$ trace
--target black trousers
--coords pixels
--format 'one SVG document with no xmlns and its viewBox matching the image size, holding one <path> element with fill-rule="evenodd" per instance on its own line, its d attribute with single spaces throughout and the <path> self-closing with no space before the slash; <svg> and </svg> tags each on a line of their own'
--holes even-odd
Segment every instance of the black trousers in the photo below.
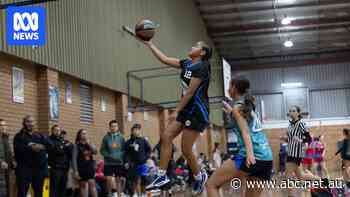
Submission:
<svg viewBox="0 0 350 197">
<path fill-rule="evenodd" d="M 40 169 L 35 170 L 27 168 L 17 168 L 16 171 L 16 177 L 18 193 L 17 192 L 17 197 L 26 197 L 29 189 L 30 184 L 31 185 L 33 189 L 35 197 L 42 197 L 43 193 L 43 186 L 46 173 L 39 170 Z"/>
<path fill-rule="evenodd" d="M 9 197 L 9 178 L 8 171 L 6 172 L 0 172 L 0 197 Z"/>
<path fill-rule="evenodd" d="M 50 197 L 65 197 L 66 195 L 66 190 L 68 175 L 68 171 L 64 169 L 50 169 Z"/>
</svg>

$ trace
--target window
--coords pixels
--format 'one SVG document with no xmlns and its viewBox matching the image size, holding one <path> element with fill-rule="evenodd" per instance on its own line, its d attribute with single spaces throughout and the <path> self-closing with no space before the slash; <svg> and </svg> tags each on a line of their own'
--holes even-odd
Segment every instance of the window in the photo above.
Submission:
<svg viewBox="0 0 350 197">
<path fill-rule="evenodd" d="M 277 120 L 282 120 L 286 117 L 284 112 L 283 101 L 283 95 L 281 94 L 267 94 L 263 95 L 257 95 L 256 98 L 257 110 L 262 119 L 262 120 L 266 121 Z"/>
<path fill-rule="evenodd" d="M 80 121 L 83 123 L 92 123 L 93 121 L 93 110 L 92 93 L 92 89 L 90 85 L 85 84 L 81 83 L 80 86 Z"/>
<path fill-rule="evenodd" d="M 348 100 L 350 93 L 350 89 L 331 89 L 327 90 L 319 90 L 311 91 L 310 95 L 311 95 L 310 101 L 311 103 L 311 117 L 314 118 L 338 117 L 341 117 L 350 115 L 349 109 L 350 103 L 349 98 Z"/>
</svg>

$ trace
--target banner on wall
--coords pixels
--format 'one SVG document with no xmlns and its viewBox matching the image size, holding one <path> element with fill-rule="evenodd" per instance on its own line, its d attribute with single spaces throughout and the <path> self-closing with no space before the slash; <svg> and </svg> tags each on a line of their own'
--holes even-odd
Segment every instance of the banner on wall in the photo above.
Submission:
<svg viewBox="0 0 350 197">
<path fill-rule="evenodd" d="M 23 70 L 17 67 L 13 67 L 12 70 L 12 86 L 13 102 L 18 103 L 24 103 L 24 74 Z"/>
<path fill-rule="evenodd" d="M 72 104 L 72 83 L 70 82 L 66 82 L 65 95 L 65 103 L 70 104 Z"/>
<path fill-rule="evenodd" d="M 223 72 L 224 88 L 224 94 L 226 98 L 230 98 L 229 94 L 228 93 L 230 83 L 231 79 L 231 65 L 224 59 L 222 59 L 223 63 Z"/>
<path fill-rule="evenodd" d="M 49 86 L 49 95 L 50 115 L 50 119 L 53 120 L 58 120 L 59 116 L 59 92 L 58 88 L 53 86 Z"/>
<path fill-rule="evenodd" d="M 106 112 L 107 110 L 107 100 L 105 96 L 101 96 L 101 110 L 102 112 Z"/>
<path fill-rule="evenodd" d="M 149 113 L 146 111 L 143 112 L 144 120 L 144 121 L 148 121 L 149 119 Z"/>
</svg>

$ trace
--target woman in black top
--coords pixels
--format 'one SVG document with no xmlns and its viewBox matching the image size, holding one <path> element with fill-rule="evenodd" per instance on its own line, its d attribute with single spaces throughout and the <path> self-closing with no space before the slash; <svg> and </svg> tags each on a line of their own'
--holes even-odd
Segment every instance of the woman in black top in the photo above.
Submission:
<svg viewBox="0 0 350 197">
<path fill-rule="evenodd" d="M 303 149 L 303 144 L 311 142 L 311 137 L 309 132 L 306 126 L 305 122 L 302 121 L 301 110 L 299 106 L 292 106 L 289 111 L 289 115 L 291 119 L 288 127 L 287 134 L 287 138 L 288 146 L 286 171 L 288 177 L 291 177 L 293 173 L 300 179 L 305 180 L 319 180 L 320 178 L 312 174 L 310 171 L 306 170 L 303 171 L 300 165 L 302 159 Z M 288 196 L 290 196 L 291 190 L 292 189 L 288 189 Z"/>
<path fill-rule="evenodd" d="M 334 154 L 336 155 L 341 154 L 342 164 L 342 172 L 345 182 L 346 180 L 346 184 L 350 189 L 350 129 L 346 129 L 346 127 L 343 131 L 344 139 L 339 142 L 340 144 L 339 150 Z"/>
<path fill-rule="evenodd" d="M 188 55 L 189 57 L 182 60 L 175 58 L 167 57 L 151 42 L 142 41 L 152 52 L 159 61 L 170 66 L 181 70 L 180 79 L 181 77 L 182 96 L 174 112 L 169 116 L 169 125 L 167 126 L 165 131 L 161 132 L 161 150 L 160 169 L 155 179 L 151 184 L 147 186 L 147 189 L 159 188 L 167 184 L 170 180 L 166 175 L 166 170 L 171 157 L 172 141 L 182 132 L 182 151 L 187 160 L 190 167 L 194 173 L 195 183 L 193 184 L 192 193 L 196 195 L 201 193 L 208 178 L 207 172 L 201 171 L 197 163 L 196 158 L 192 151 L 192 146 L 199 136 L 209 124 L 209 102 L 208 91 L 211 73 L 210 69 L 211 48 L 203 42 L 199 42 L 194 46 L 191 49 Z"/>
<path fill-rule="evenodd" d="M 77 134 L 76 139 L 76 143 L 73 150 L 73 157 L 72 159 L 73 163 L 73 167 L 75 178 L 79 180 L 80 184 L 80 197 L 97 197 L 96 185 L 95 180 L 95 166 L 96 164 L 93 155 L 97 153 L 96 147 L 88 142 L 87 135 L 87 131 L 83 129 L 80 129 Z"/>
</svg>

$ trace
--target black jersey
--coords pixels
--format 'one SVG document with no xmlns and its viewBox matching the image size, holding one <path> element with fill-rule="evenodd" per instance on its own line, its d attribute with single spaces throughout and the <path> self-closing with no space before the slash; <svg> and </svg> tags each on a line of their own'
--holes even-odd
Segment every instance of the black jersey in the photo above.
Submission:
<svg viewBox="0 0 350 197">
<path fill-rule="evenodd" d="M 209 102 L 208 91 L 210 79 L 210 63 L 207 61 L 201 61 L 193 63 L 191 59 L 185 59 L 180 61 L 181 69 L 182 67 L 181 78 L 182 96 L 185 94 L 189 87 L 190 83 L 192 77 L 201 79 L 202 80 L 200 85 L 197 89 L 194 95 L 185 107 L 183 111 L 189 115 L 191 115 L 196 112 L 200 112 L 204 121 L 209 122 Z"/>
</svg>

